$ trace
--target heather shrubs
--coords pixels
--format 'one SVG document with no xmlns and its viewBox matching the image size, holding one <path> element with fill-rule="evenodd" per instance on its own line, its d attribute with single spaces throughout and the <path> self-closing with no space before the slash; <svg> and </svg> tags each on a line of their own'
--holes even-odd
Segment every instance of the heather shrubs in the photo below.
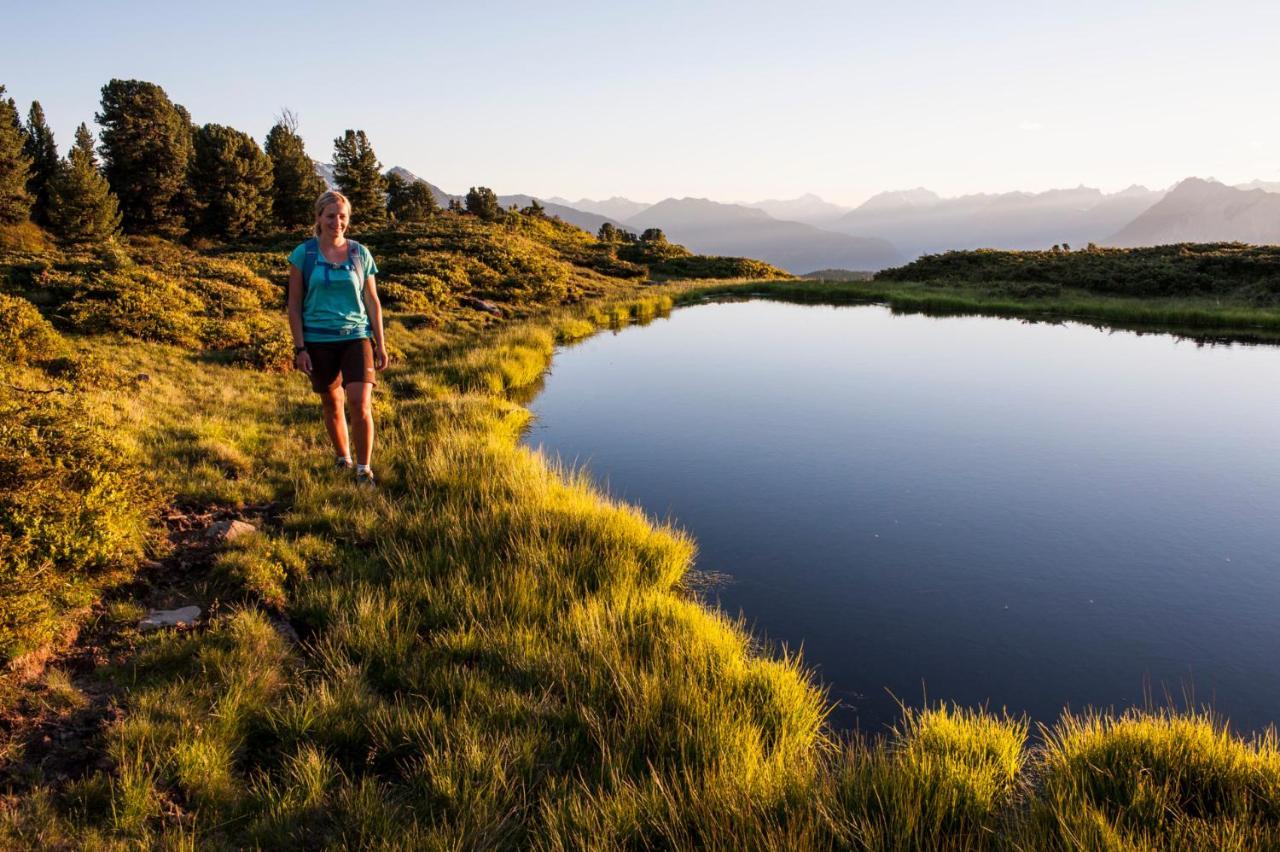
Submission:
<svg viewBox="0 0 1280 852">
<path fill-rule="evenodd" d="M 8 319 L 0 328 L 0 350 L 10 362 L 18 364 L 30 364 L 55 358 L 63 352 L 64 344 L 60 336 L 31 303 L 21 298 L 0 294 L 0 312 Z"/>
<path fill-rule="evenodd" d="M 80 403 L 58 394 L 31 394 L 0 401 L 0 476 L 7 485 L 0 492 L 0 600 L 0 659 L 40 646 L 54 635 L 64 611 L 91 602 L 109 569 L 129 566 L 141 556 L 149 535 L 149 520 L 157 499 L 147 481 L 121 461 L 119 451 Z"/>
</svg>

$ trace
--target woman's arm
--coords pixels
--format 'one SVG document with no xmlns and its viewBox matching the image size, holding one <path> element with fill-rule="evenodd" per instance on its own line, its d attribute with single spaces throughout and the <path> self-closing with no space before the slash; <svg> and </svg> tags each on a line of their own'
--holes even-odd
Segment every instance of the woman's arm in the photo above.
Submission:
<svg viewBox="0 0 1280 852">
<path fill-rule="evenodd" d="M 375 368 L 379 370 L 385 369 L 389 362 L 385 341 L 382 312 L 379 298 L 377 293 L 375 276 L 368 275 L 365 282 L 364 301 L 369 318 L 373 337 L 375 364 Z"/>
<path fill-rule="evenodd" d="M 303 291 L 301 270 L 290 264 L 287 294 L 287 311 L 291 335 L 295 351 L 294 368 L 309 374 L 313 371 L 309 353 L 304 350 L 298 351 L 304 344 L 302 313 Z"/>
</svg>

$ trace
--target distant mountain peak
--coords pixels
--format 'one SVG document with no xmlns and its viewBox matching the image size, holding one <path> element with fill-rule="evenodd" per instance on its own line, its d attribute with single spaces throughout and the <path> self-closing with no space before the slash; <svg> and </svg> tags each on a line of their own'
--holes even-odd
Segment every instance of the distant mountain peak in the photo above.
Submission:
<svg viewBox="0 0 1280 852">
<path fill-rule="evenodd" d="M 1264 191 L 1261 187 L 1247 189 L 1228 186 L 1211 178 L 1190 177 L 1179 182 L 1160 200 L 1111 237 L 1107 242 L 1119 246 L 1157 245 L 1184 242 L 1227 242 L 1234 241 L 1258 244 L 1280 244 L 1280 195 Z"/>
<path fill-rule="evenodd" d="M 744 206 L 762 210 L 775 219 L 787 221 L 797 221 L 809 224 L 822 225 L 832 223 L 851 210 L 852 208 L 828 202 L 816 194 L 811 192 L 792 199 L 770 199 L 742 204 Z"/>
<path fill-rule="evenodd" d="M 876 194 L 859 206 L 856 210 L 865 211 L 920 208 L 933 206 L 941 202 L 942 198 L 932 191 L 922 187 L 918 187 L 910 190 L 887 191 Z"/>
</svg>

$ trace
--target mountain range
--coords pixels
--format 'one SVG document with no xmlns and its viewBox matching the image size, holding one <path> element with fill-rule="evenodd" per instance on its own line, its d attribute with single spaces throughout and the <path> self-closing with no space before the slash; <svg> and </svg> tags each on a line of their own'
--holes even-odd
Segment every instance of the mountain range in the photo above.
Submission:
<svg viewBox="0 0 1280 852">
<path fill-rule="evenodd" d="M 1260 180 L 1237 188 L 1215 182 L 1191 178 L 1181 182 L 1159 201 L 1126 225 L 1106 242 L 1111 245 L 1129 247 L 1182 242 L 1241 242 L 1257 244 L 1278 244 L 1280 238 L 1280 185 L 1269 191 L 1258 186 Z"/>
<path fill-rule="evenodd" d="M 992 248 L 1008 249 L 1045 248 L 1058 243 L 1079 244 L 1102 243 L 1163 197 L 1164 192 L 1135 185 L 1112 195 L 1084 186 L 1036 193 L 975 194 L 945 199 L 923 189 L 877 195 L 827 227 L 849 234 L 887 238 L 909 257 L 955 249 Z"/>
<path fill-rule="evenodd" d="M 1132 246 L 1190 242 L 1237 241 L 1255 243 L 1280 243 L 1280 182 L 1255 181 L 1230 187 L 1211 179 L 1188 178 L 1166 191 L 1136 185 L 1112 194 L 1084 186 L 1034 193 L 971 194 L 947 199 L 923 187 L 879 193 L 854 209 L 831 203 L 813 194 L 733 205 L 700 198 L 669 198 L 650 205 L 617 196 L 600 201 L 554 197 L 537 200 L 551 214 L 594 233 L 605 222 L 637 233 L 656 226 L 671 239 L 699 253 L 755 257 L 801 275 L 818 269 L 877 270 L 929 253 L 972 248 L 1043 249 L 1055 244 Z M 426 182 L 442 207 L 463 196 L 451 194 L 398 166 L 392 170 L 405 179 Z M 501 205 L 525 207 L 534 200 L 529 194 L 498 195 Z M 332 167 L 316 162 L 317 172 L 333 186 Z"/>
<path fill-rule="evenodd" d="M 640 230 L 652 227 L 661 228 L 668 238 L 698 253 L 755 257 L 797 274 L 824 268 L 879 269 L 900 264 L 906 260 L 889 241 L 875 237 L 860 237 L 837 233 L 799 222 L 778 220 L 761 209 L 695 198 L 668 198 L 625 220 L 627 226 Z"/>
</svg>

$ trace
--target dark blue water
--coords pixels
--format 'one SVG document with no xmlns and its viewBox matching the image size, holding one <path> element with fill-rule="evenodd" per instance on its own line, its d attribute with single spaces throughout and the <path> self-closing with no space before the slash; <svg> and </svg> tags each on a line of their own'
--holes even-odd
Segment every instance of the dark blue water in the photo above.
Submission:
<svg viewBox="0 0 1280 852">
<path fill-rule="evenodd" d="M 1008 709 L 1050 722 L 1061 709 L 1175 703 L 1211 704 L 1242 730 L 1280 721 L 1280 349 L 1242 346 L 1201 347 L 1175 338 L 988 318 L 897 317 L 883 307 L 814 307 L 759 301 L 688 307 L 648 326 L 601 335 L 556 355 L 527 441 L 566 461 L 584 463 L 608 491 L 688 529 L 699 543 L 698 569 L 732 575 L 711 598 L 772 642 L 799 649 L 840 706 L 834 723 L 874 731 L 898 718 L 896 699 L 918 706 L 924 698 Z"/>
</svg>

